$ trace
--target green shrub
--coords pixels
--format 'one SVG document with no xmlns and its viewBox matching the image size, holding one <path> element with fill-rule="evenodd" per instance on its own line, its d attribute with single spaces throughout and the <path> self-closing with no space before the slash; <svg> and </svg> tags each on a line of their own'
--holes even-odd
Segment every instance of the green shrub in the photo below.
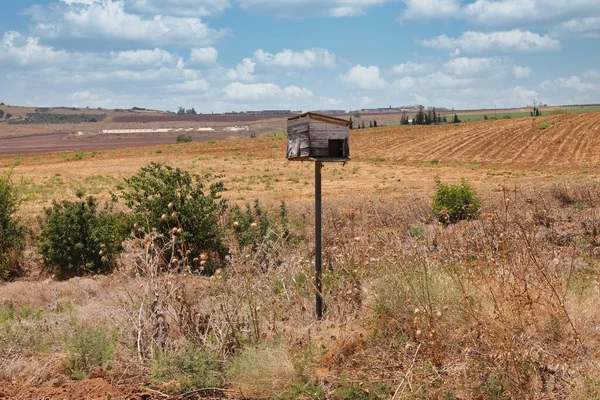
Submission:
<svg viewBox="0 0 600 400">
<path fill-rule="evenodd" d="M 176 142 L 179 143 L 187 143 L 192 142 L 192 138 L 190 135 L 186 134 L 179 134 L 177 137 Z"/>
<path fill-rule="evenodd" d="M 227 208 L 227 202 L 220 196 L 225 189 L 220 177 L 207 174 L 203 176 L 193 175 L 186 171 L 157 163 L 151 163 L 133 176 L 125 180 L 126 186 L 121 191 L 121 197 L 132 210 L 134 220 L 148 231 L 155 229 L 161 234 L 166 245 L 173 237 L 180 248 L 185 248 L 185 254 L 178 254 L 182 261 L 185 257 L 188 266 L 210 273 L 222 262 L 229 249 L 224 245 L 224 230 L 219 220 Z M 200 260 L 203 254 L 208 255 L 208 263 L 200 268 Z M 169 253 L 168 260 L 175 255 Z"/>
<path fill-rule="evenodd" d="M 244 211 L 237 205 L 233 206 L 230 218 L 230 226 L 232 227 L 237 244 L 240 251 L 248 249 L 258 263 L 267 269 L 272 263 L 280 254 L 283 249 L 283 244 L 289 240 L 290 236 L 288 224 L 288 212 L 285 204 L 282 200 L 280 208 L 279 218 L 274 218 L 262 209 L 257 198 L 252 207 L 247 203 Z"/>
<path fill-rule="evenodd" d="M 0 119 L 4 118 L 4 111 L 2 110 L 0 110 Z"/>
<path fill-rule="evenodd" d="M 39 237 L 38 247 L 43 258 L 44 266 L 53 271 L 61 278 L 65 278 L 86 273 L 107 273 L 111 271 L 114 265 L 114 259 L 122 250 L 122 242 L 126 235 L 126 225 L 122 222 L 124 217 L 111 214 L 108 208 L 100 210 L 95 199 L 91 196 L 83 200 L 83 193 L 78 193 L 79 200 L 74 202 L 66 201 L 53 203 L 52 207 L 45 209 L 46 221 L 39 220 L 42 227 Z"/>
<path fill-rule="evenodd" d="M 183 393 L 195 390 L 207 388 L 218 388 L 223 386 L 223 375 L 219 367 L 219 363 L 217 358 L 213 353 L 201 350 L 191 345 L 189 345 L 177 351 L 170 351 L 158 352 L 152 360 L 151 375 L 151 380 L 156 384 L 168 382 L 166 389 L 170 392 L 178 392 Z"/>
<path fill-rule="evenodd" d="M 115 356 L 116 350 L 115 339 L 114 335 L 105 328 L 101 327 L 94 327 L 75 325 L 72 334 L 66 339 L 67 361 L 67 365 L 72 374 L 75 379 L 83 379 L 95 368 L 107 368 Z"/>
<path fill-rule="evenodd" d="M 434 215 L 439 221 L 445 224 L 455 223 L 461 220 L 465 220 L 474 219 L 478 217 L 481 204 L 481 201 L 470 184 L 463 180 L 460 185 L 442 184 L 439 178 L 435 178 L 436 192 L 434 198 L 432 207 Z"/>
<path fill-rule="evenodd" d="M 7 173 L 0 176 L 0 280 L 8 279 L 19 274 L 19 262 L 25 243 L 26 228 L 16 215 L 20 204 L 20 199 L 18 189 L 12 182 L 12 170 Z"/>
</svg>

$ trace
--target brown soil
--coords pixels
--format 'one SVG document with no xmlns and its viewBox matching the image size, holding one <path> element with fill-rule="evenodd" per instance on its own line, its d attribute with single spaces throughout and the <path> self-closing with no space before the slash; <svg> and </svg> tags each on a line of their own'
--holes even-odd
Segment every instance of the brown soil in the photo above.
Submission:
<svg viewBox="0 0 600 400">
<path fill-rule="evenodd" d="M 85 134 L 79 135 L 66 132 L 55 132 L 20 136 L 0 137 L 0 155 L 40 153 L 46 153 L 64 151 L 82 151 L 132 147 L 171 144 L 176 143 L 176 136 L 181 133 L 189 134 L 194 141 L 204 141 L 243 137 L 248 136 L 248 132 L 227 133 L 219 132 L 177 132 L 160 134 L 156 133 L 105 134 Z"/>
<path fill-rule="evenodd" d="M 152 394 L 141 390 L 133 386 L 121 385 L 114 385 L 103 378 L 93 378 L 75 382 L 68 382 L 56 387 L 28 388 L 13 394 L 7 395 L 3 398 L 9 398 L 17 400 L 39 400 L 43 399 L 62 400 L 67 400 L 84 399 L 91 400 L 126 399 L 130 400 L 139 399 L 150 399 L 154 398 Z M 2 392 L 0 392 L 0 398 L 2 398 Z"/>
</svg>

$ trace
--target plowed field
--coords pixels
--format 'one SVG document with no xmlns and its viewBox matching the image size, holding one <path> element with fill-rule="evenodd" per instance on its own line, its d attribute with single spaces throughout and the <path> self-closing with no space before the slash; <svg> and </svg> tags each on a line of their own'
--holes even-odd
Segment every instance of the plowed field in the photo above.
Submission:
<svg viewBox="0 0 600 400">
<path fill-rule="evenodd" d="M 480 163 L 519 167 L 586 168 L 600 166 L 600 113 L 587 113 L 550 116 L 544 117 L 501 120 L 494 120 L 437 126 L 408 126 L 388 127 L 374 130 L 354 131 L 351 138 L 351 151 L 354 158 L 379 158 L 407 162 L 428 162 L 436 160 L 440 162 L 451 162 Z"/>
</svg>

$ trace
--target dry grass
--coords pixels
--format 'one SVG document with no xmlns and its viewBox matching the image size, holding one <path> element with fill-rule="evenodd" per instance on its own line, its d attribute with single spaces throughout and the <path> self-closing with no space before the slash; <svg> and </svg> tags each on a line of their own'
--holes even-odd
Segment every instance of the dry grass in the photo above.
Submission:
<svg viewBox="0 0 600 400">
<path fill-rule="evenodd" d="M 600 398 L 600 366 L 596 349 L 600 343 L 596 308 L 600 298 L 600 187 L 594 174 L 583 171 L 515 169 L 456 163 L 405 164 L 371 159 L 367 149 L 356 148 L 357 157 L 348 166 L 330 165 L 325 169 L 324 248 L 325 321 L 317 322 L 314 315 L 312 164 L 281 162 L 283 140 L 263 139 L 185 145 L 156 154 L 153 148 L 121 150 L 78 161 L 64 161 L 58 156 L 25 156 L 14 172 L 24 180 L 28 200 L 23 210 L 30 222 L 52 198 L 68 197 L 80 186 L 108 198 L 108 192 L 123 178 L 150 161 L 168 162 L 191 170 L 224 173 L 229 200 L 243 202 L 257 198 L 273 207 L 282 199 L 287 200 L 294 240 L 282 244 L 282 256 L 273 253 L 267 270 L 246 252 L 234 252 L 229 264 L 212 278 L 162 271 L 155 262 L 161 251 L 151 246 L 153 240 L 128 242 L 119 271 L 110 276 L 73 279 L 64 283 L 35 277 L 1 286 L 0 305 L 13 301 L 18 309 L 41 310 L 41 318 L 21 317 L 0 322 L 0 381 L 21 382 L 23 387 L 59 383 L 69 379 L 63 336 L 70 331 L 72 320 L 92 326 L 103 325 L 115 331 L 117 357 L 105 370 L 106 378 L 117 384 L 147 381 L 155 355 L 193 346 L 216 355 L 230 393 L 273 398 L 318 393 L 332 397 L 350 393 L 357 396 L 389 390 L 389 398 L 501 399 L 505 398 L 570 399 Z M 430 204 L 436 174 L 444 181 L 459 182 L 463 176 L 472 183 L 483 199 L 482 218 L 445 227 L 430 218 Z M 377 131 L 360 133 L 355 143 L 373 138 Z M 393 131 L 382 130 L 381 137 L 392 141 Z M 159 389 L 170 382 L 153 382 Z"/>
</svg>

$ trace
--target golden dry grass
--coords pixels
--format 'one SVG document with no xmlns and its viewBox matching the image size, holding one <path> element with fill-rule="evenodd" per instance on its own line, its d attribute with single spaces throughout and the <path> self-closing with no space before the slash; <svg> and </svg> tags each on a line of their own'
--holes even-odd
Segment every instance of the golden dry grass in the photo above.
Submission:
<svg viewBox="0 0 600 400">
<path fill-rule="evenodd" d="M 19 305 L 43 309 L 46 320 L 18 322 L 46 330 L 51 338 L 60 337 L 68 328 L 69 315 L 84 323 L 101 324 L 117 329 L 118 358 L 108 370 L 113 382 L 138 382 L 146 375 L 149 361 L 139 362 L 134 344 L 138 311 L 146 287 L 166 311 L 168 343 L 175 347 L 188 341 L 218 353 L 225 365 L 234 365 L 244 348 L 280 349 L 254 353 L 243 360 L 245 373 L 232 373 L 228 388 L 273 398 L 293 385 L 321 387 L 330 396 L 386 383 L 398 399 L 447 398 L 493 398 L 570 399 L 599 398 L 600 372 L 598 317 L 600 254 L 600 197 L 593 146 L 600 121 L 599 113 L 584 115 L 556 115 L 534 121 L 555 124 L 542 132 L 529 120 L 493 121 L 434 127 L 394 127 L 351 132 L 353 160 L 345 166 L 330 163 L 324 170 L 324 240 L 326 321 L 314 321 L 312 208 L 314 167 L 312 163 L 290 163 L 283 159 L 285 139 L 265 138 L 167 146 L 105 151 L 69 161 L 59 154 L 0 158 L 3 167 L 17 163 L 14 176 L 25 184 L 24 214 L 35 227 L 35 217 L 53 199 L 71 198 L 80 186 L 105 199 L 119 181 L 151 161 L 164 162 L 198 173 L 209 171 L 223 174 L 229 200 L 240 202 L 258 199 L 273 206 L 281 200 L 288 202 L 297 242 L 283 245 L 282 256 L 273 255 L 275 268 L 264 271 L 244 253 L 236 254 L 229 268 L 212 278 L 167 274 L 152 281 L 132 274 L 133 249 L 123 256 L 121 270 L 108 277 L 78 278 L 65 282 L 31 278 L 0 286 L 0 305 L 11 300 Z M 429 209 L 435 175 L 448 183 L 468 179 L 483 197 L 482 219 L 445 227 L 431 220 Z M 10 357 L 0 357 L 5 373 L 0 379 L 17 382 L 30 372 L 20 367 L 31 358 L 42 372 L 24 386 L 69 379 L 63 363 L 47 364 L 48 352 L 31 352 L 15 347 Z M 556 156 L 545 150 L 554 140 L 566 143 Z M 258 371 L 278 379 L 263 382 L 251 374 Z M 49 352 L 60 360 L 64 351 L 55 343 Z M 499 146 L 505 136 L 515 145 Z"/>
</svg>

